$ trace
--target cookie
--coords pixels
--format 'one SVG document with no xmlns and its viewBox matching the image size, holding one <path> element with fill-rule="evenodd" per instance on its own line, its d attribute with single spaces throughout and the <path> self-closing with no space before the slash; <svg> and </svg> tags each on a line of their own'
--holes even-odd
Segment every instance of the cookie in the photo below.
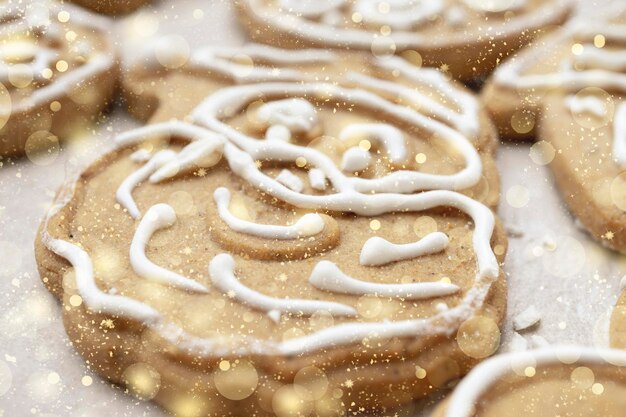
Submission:
<svg viewBox="0 0 626 417">
<path fill-rule="evenodd" d="M 442 68 L 456 78 L 468 80 L 486 75 L 507 55 L 526 44 L 549 26 L 562 23 L 570 13 L 571 2 L 558 0 L 502 0 L 487 2 L 468 0 L 358 0 L 354 1 L 336 0 L 326 2 L 281 0 L 238 0 L 236 3 L 243 26 L 255 41 L 291 48 L 313 47 L 361 50 L 379 56 L 401 53 L 415 64 Z"/>
<path fill-rule="evenodd" d="M 539 114 L 545 104 L 545 99 L 553 94 L 575 94 L 586 87 L 594 87 L 603 89 L 610 93 L 624 93 L 626 89 L 626 76 L 620 63 L 624 39 L 623 32 L 626 21 L 626 6 L 621 2 L 611 2 L 590 19 L 586 16 L 571 20 L 561 28 L 552 33 L 538 39 L 530 46 L 520 51 L 500 65 L 483 89 L 482 100 L 499 130 L 501 136 L 512 139 L 532 139 L 536 133 L 536 127 L 539 123 Z"/>
<path fill-rule="evenodd" d="M 13 155 L 35 153 L 51 140 L 56 142 L 58 137 L 72 136 L 81 126 L 93 122 L 98 114 L 112 101 L 118 74 L 114 48 L 108 36 L 107 22 L 79 8 L 67 4 L 34 2 L 21 4 L 6 4 L 0 8 L 2 37 L 0 68 L 0 98 L 1 102 L 0 125 L 0 155 Z"/>
<path fill-rule="evenodd" d="M 369 94 L 376 94 L 399 106 L 407 106 L 450 127 L 468 139 L 471 145 L 459 150 L 466 155 L 465 160 L 450 161 L 460 170 L 472 159 L 471 165 L 481 164 L 483 176 L 473 187 L 466 187 L 463 179 L 455 187 L 495 209 L 499 198 L 499 182 L 493 157 L 497 146 L 497 136 L 487 116 L 471 92 L 455 82 L 449 80 L 437 70 L 426 68 L 418 69 L 399 57 L 379 59 L 366 54 L 354 53 L 335 53 L 331 51 L 315 50 L 288 51 L 263 45 L 249 44 L 238 48 L 218 47 L 206 47 L 193 51 L 190 57 L 181 57 L 174 45 L 169 44 L 166 39 L 146 49 L 141 58 L 132 63 L 123 76 L 124 92 L 129 111 L 140 119 L 151 123 L 168 121 L 174 118 L 190 120 L 189 114 L 205 97 L 223 87 L 237 85 L 254 85 L 259 82 L 290 83 L 301 81 L 338 83 L 346 87 L 364 89 Z M 445 152 L 445 147 L 433 146 L 425 142 L 411 162 L 413 169 L 425 169 Z M 480 162 L 466 152 L 472 153 L 471 146 L 477 149 Z"/>
<path fill-rule="evenodd" d="M 435 411 L 434 417 L 485 417 L 498 416 L 525 417 L 558 415 L 576 417 L 599 415 L 610 417 L 623 416 L 626 401 L 624 394 L 626 387 L 626 352 L 618 350 L 597 350 L 581 347 L 564 346 L 560 347 L 549 347 L 534 351 L 526 351 L 497 356 L 484 362 L 473 370 L 458 386 L 448 400 Z"/>
<path fill-rule="evenodd" d="M 70 0 L 73 2 L 82 6 L 93 10 L 99 13 L 110 15 L 117 15 L 129 13 L 137 9 L 150 2 L 150 0 Z"/>
<path fill-rule="evenodd" d="M 43 224 L 35 248 L 42 281 L 63 301 L 64 324 L 72 343 L 97 372 L 143 398 L 152 398 L 176 415 L 330 415 L 387 410 L 408 404 L 446 386 L 498 348 L 506 300 L 505 278 L 500 266 L 506 251 L 506 237 L 490 207 L 456 190 L 467 192 L 486 175 L 471 142 L 446 123 L 427 116 L 433 109 L 396 103 L 397 97 L 383 89 L 361 87 L 324 75 L 321 81 L 301 79 L 251 83 L 221 88 L 206 98 L 183 120 L 152 124 L 117 137 L 118 148 L 88 168 L 63 191 Z M 431 165 L 422 169 L 413 162 L 427 141 L 442 153 L 428 153 Z M 463 153 L 471 163 L 460 168 L 444 150 Z M 196 76 L 192 89 L 216 82 Z M 163 77 L 192 77 L 179 71 Z"/>
</svg>

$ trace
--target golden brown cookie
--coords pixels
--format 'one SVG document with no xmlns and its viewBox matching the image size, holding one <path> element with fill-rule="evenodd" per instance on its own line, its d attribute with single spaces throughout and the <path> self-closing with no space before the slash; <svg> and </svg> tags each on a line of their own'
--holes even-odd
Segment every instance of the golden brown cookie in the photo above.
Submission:
<svg viewBox="0 0 626 417">
<path fill-rule="evenodd" d="M 115 15 L 126 14 L 131 12 L 150 2 L 152 0 L 69 0 L 84 7 L 89 8 L 99 13 L 110 15 Z"/>
<path fill-rule="evenodd" d="M 463 0 L 335 0 L 322 2 L 311 0 L 236 0 L 243 27 L 255 41 L 288 48 L 316 47 L 360 50 L 379 56 L 386 56 L 401 53 L 415 64 L 442 68 L 456 78 L 467 80 L 486 75 L 507 55 L 525 45 L 546 28 L 563 22 L 569 14 L 571 2 L 558 0 L 499 0 L 493 1 Z"/>
<path fill-rule="evenodd" d="M 43 224 L 35 248 L 42 281 L 64 302 L 64 322 L 72 342 L 96 371 L 139 396 L 153 399 L 176 415 L 330 415 L 391 410 L 445 387 L 498 348 L 507 292 L 501 267 L 507 239 L 489 207 L 468 196 L 479 183 L 497 181 L 497 173 L 483 171 L 482 159 L 492 159 L 491 152 L 475 150 L 473 141 L 448 124 L 430 116 L 434 109 L 445 110 L 422 98 L 420 109 L 386 91 L 397 83 L 371 85 L 374 79 L 359 84 L 328 72 L 318 81 L 290 66 L 269 71 L 298 78 L 246 83 L 216 90 L 194 109 L 186 120 L 153 124 L 117 137 L 118 148 L 88 168 L 63 191 Z M 186 76 L 190 87 L 216 88 L 214 79 L 177 71 L 160 75 L 171 80 Z M 138 97 L 158 97 L 160 88 L 135 92 Z M 428 80 L 431 89 L 446 88 L 439 76 Z M 267 74 L 266 66 L 252 67 Z"/>
<path fill-rule="evenodd" d="M 435 412 L 433 417 L 492 417 L 499 416 L 522 417 L 564 416 L 575 417 L 594 416 L 617 417 L 623 416 L 626 405 L 626 352 L 618 350 L 597 350 L 582 347 L 562 346 L 495 356 L 475 368 L 457 387 L 453 393 Z"/>
<path fill-rule="evenodd" d="M 80 126 L 91 123 L 113 98 L 118 73 L 114 48 L 109 38 L 107 22 L 77 7 L 66 4 L 33 2 L 21 4 L 6 4 L 0 8 L 1 19 L 0 76 L 0 155 L 11 155 L 36 153 L 41 147 L 45 150 L 50 141 L 56 142 L 58 137 L 71 136 Z"/>
<path fill-rule="evenodd" d="M 207 96 L 222 87 L 236 85 L 250 85 L 261 82 L 331 82 L 383 97 L 399 108 L 405 106 L 445 124 L 467 138 L 480 154 L 483 175 L 480 181 L 471 188 L 460 185 L 456 187 L 493 208 L 497 206 L 499 195 L 499 182 L 493 157 L 497 146 L 497 136 L 490 121 L 472 93 L 456 82 L 450 81 L 437 70 L 426 68 L 419 69 L 400 58 L 377 59 L 366 54 L 311 50 L 288 51 L 263 45 L 251 44 L 236 48 L 222 47 L 206 47 L 193 51 L 190 57 L 182 56 L 164 37 L 163 42 L 145 49 L 142 57 L 131 64 L 123 76 L 124 92 L 129 111 L 142 120 L 148 120 L 152 123 L 166 121 L 176 118 L 190 120 L 189 113 Z M 451 149 L 423 141 L 410 164 L 412 169 L 428 170 L 436 167 L 438 158 Z M 465 161 L 454 158 L 450 161 L 458 170 L 463 167 Z M 338 135 L 341 126 L 333 133 Z M 373 116 L 368 122 L 377 120 Z"/>
<path fill-rule="evenodd" d="M 481 95 L 483 103 L 491 115 L 502 137 L 513 139 L 530 139 L 534 137 L 539 120 L 539 115 L 545 103 L 546 98 L 553 94 L 575 94 L 588 87 L 600 88 L 611 94 L 626 92 L 626 76 L 623 63 L 624 30 L 626 21 L 626 7 L 623 2 L 613 2 L 593 16 L 582 16 L 571 20 L 561 28 L 536 40 L 532 45 L 520 51 L 500 65 L 486 85 Z"/>
</svg>

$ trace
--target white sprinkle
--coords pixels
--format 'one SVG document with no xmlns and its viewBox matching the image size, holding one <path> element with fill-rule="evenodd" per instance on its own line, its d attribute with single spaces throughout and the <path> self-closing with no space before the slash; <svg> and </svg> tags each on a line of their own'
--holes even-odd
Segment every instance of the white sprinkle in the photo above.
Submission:
<svg viewBox="0 0 626 417">
<path fill-rule="evenodd" d="M 290 171 L 284 168 L 275 179 L 280 183 L 284 185 L 293 191 L 297 192 L 301 192 L 303 188 L 303 183 L 301 179 L 295 175 Z"/>
<path fill-rule="evenodd" d="M 309 182 L 312 188 L 321 191 L 325 190 L 327 185 L 326 180 L 326 176 L 322 170 L 315 168 L 313 168 L 308 171 Z"/>
<path fill-rule="evenodd" d="M 507 235 L 512 238 L 520 238 L 524 236 L 524 232 L 522 228 L 518 226 L 514 225 L 508 225 L 506 228 Z"/>
<path fill-rule="evenodd" d="M 510 351 L 516 352 L 520 351 L 524 351 L 528 349 L 528 343 L 526 339 L 518 333 L 517 332 L 513 332 L 512 341 L 511 339 L 510 347 Z"/>
<path fill-rule="evenodd" d="M 550 346 L 550 343 L 543 337 L 539 335 L 533 335 L 531 337 L 531 341 L 534 349 L 535 348 L 541 348 Z"/>
<path fill-rule="evenodd" d="M 350 147 L 343 155 L 341 165 L 341 170 L 348 172 L 356 172 L 361 171 L 367 168 L 371 160 L 371 156 L 370 152 L 363 149 L 359 147 Z"/>
<path fill-rule="evenodd" d="M 281 312 L 278 310 L 271 310 L 267 312 L 268 317 L 274 322 L 277 323 L 280 321 L 281 316 Z"/>
<path fill-rule="evenodd" d="M 541 320 L 541 316 L 537 310 L 534 306 L 530 306 L 525 310 L 517 315 L 513 320 L 513 325 L 514 329 L 518 331 L 527 329 L 535 325 Z"/>
</svg>

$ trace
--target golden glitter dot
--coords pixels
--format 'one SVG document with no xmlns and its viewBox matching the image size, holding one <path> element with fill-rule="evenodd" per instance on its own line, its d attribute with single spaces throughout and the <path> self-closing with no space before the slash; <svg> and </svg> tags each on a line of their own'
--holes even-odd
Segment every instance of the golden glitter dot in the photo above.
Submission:
<svg viewBox="0 0 626 417">
<path fill-rule="evenodd" d="M 423 379 L 426 377 L 427 373 L 425 369 L 419 366 L 414 367 L 416 368 L 415 374 L 418 379 Z"/>
<path fill-rule="evenodd" d="M 594 395 L 601 395 L 604 391 L 604 386 L 600 383 L 594 383 L 591 388 Z"/>
<path fill-rule="evenodd" d="M 361 140 L 359 143 L 359 148 L 360 148 L 366 151 L 370 150 L 371 146 L 371 144 L 369 140 Z"/>
<path fill-rule="evenodd" d="M 386 14 L 390 12 L 390 7 L 389 3 L 385 2 L 380 2 L 378 5 L 378 11 L 383 14 Z"/>
<path fill-rule="evenodd" d="M 395 41 L 389 36 L 381 36 L 374 38 L 371 44 L 371 51 L 374 56 L 378 58 L 388 58 L 394 55 L 396 51 L 397 47 Z"/>
<path fill-rule="evenodd" d="M 58 112 L 61 108 L 61 103 L 58 101 L 54 101 L 50 103 L 50 109 L 54 112 Z"/>
<path fill-rule="evenodd" d="M 380 33 L 385 36 L 387 36 L 391 33 L 391 29 L 390 26 L 386 25 L 384 25 L 380 27 Z"/>
<path fill-rule="evenodd" d="M 570 378 L 573 383 L 577 386 L 582 389 L 586 389 L 591 388 L 595 381 L 595 377 L 593 371 L 587 367 L 582 366 L 574 369 L 571 373 Z"/>
<path fill-rule="evenodd" d="M 253 394 L 257 387 L 258 383 L 258 374 L 253 364 L 246 360 L 240 360 L 231 363 L 227 370 L 220 370 L 214 374 L 214 380 L 217 391 L 223 396 L 231 400 L 242 400 Z"/>
<path fill-rule="evenodd" d="M 36 165 L 43 166 L 52 164 L 58 157 L 60 150 L 60 146 L 58 138 L 48 131 L 37 131 L 28 137 L 25 143 L 25 153 L 29 160 Z"/>
<path fill-rule="evenodd" d="M 293 385 L 284 385 L 275 392 L 272 399 L 272 408 L 275 414 L 279 417 L 288 417 L 305 416 L 310 415 L 313 409 L 313 402 L 299 396 Z"/>
<path fill-rule="evenodd" d="M 415 155 L 415 160 L 418 164 L 422 164 L 426 162 L 427 158 L 427 156 L 423 153 L 419 153 Z"/>
<path fill-rule="evenodd" d="M 525 207 L 528 203 L 530 199 L 530 192 L 528 188 L 524 186 L 520 185 L 514 185 L 508 189 L 506 195 L 506 199 L 509 205 L 515 208 L 520 208 Z"/>
<path fill-rule="evenodd" d="M 528 377 L 534 377 L 536 373 L 536 369 L 534 367 L 528 366 L 530 367 L 526 367 L 524 371 L 524 375 Z"/>
<path fill-rule="evenodd" d="M 182 67 L 188 61 L 190 54 L 190 47 L 186 39 L 179 35 L 168 35 L 158 40 L 155 49 L 155 56 L 157 60 L 164 68 L 175 69 Z"/>
<path fill-rule="evenodd" d="M 226 360 L 222 360 L 219 364 L 219 367 L 221 371 L 226 371 L 230 369 L 230 362 Z"/>
<path fill-rule="evenodd" d="M 556 154 L 555 148 L 548 142 L 542 140 L 537 142 L 531 146 L 530 150 L 529 155 L 531 159 L 535 164 L 543 166 L 549 164 L 554 158 Z"/>
<path fill-rule="evenodd" d="M 72 306 L 77 307 L 81 305 L 82 303 L 82 299 L 80 295 L 75 294 L 71 296 L 69 301 Z"/>
<path fill-rule="evenodd" d="M 123 373 L 122 378 L 128 389 L 132 394 L 141 399 L 152 399 L 159 391 L 161 384 L 160 374 L 151 365 L 144 363 L 136 363 L 126 368 Z"/>
<path fill-rule="evenodd" d="M 51 384 L 56 384 L 60 381 L 60 377 L 58 373 L 54 372 L 50 372 L 47 376 L 47 381 Z"/>
<path fill-rule="evenodd" d="M 451 284 L 451 281 L 449 277 L 444 277 L 442 278 L 441 278 L 440 282 L 447 284 Z"/>
<path fill-rule="evenodd" d="M 564 330 L 567 326 L 568 325 L 564 322 L 559 322 L 558 325 L 559 329 Z"/>
<path fill-rule="evenodd" d="M 298 167 L 302 168 L 306 166 L 307 162 L 306 158 L 305 158 L 301 156 L 296 158 L 295 162 Z"/>
<path fill-rule="evenodd" d="M 46 68 L 41 71 L 42 78 L 48 79 L 52 78 L 53 74 L 52 70 L 48 68 Z"/>
<path fill-rule="evenodd" d="M 490 356 L 497 350 L 500 344 L 501 335 L 500 330 L 496 322 L 490 318 L 482 316 L 475 316 L 462 323 L 458 330 L 456 340 L 461 350 L 469 357 L 481 359 Z"/>
<path fill-rule="evenodd" d="M 503 255 L 505 251 L 505 247 L 503 245 L 499 245 L 499 244 L 494 247 L 494 253 L 497 255 Z"/>
<path fill-rule="evenodd" d="M 383 308 L 381 300 L 378 297 L 366 295 L 359 298 L 356 307 L 359 314 L 364 317 L 368 319 L 373 319 L 379 316 Z"/>
<path fill-rule="evenodd" d="M 581 55 L 584 51 L 584 47 L 583 45 L 579 43 L 576 43 L 572 45 L 571 50 L 574 55 Z"/>
<path fill-rule="evenodd" d="M 84 386 L 88 386 L 92 385 L 93 381 L 92 377 L 87 375 L 81 378 L 81 382 Z"/>
<path fill-rule="evenodd" d="M 356 12 L 352 14 L 351 18 L 354 23 L 358 23 L 362 22 L 363 18 L 361 14 L 361 13 Z"/>
<path fill-rule="evenodd" d="M 64 72 L 68 70 L 68 66 L 69 67 L 67 62 L 63 60 L 59 60 L 56 64 L 56 69 L 60 72 Z"/>
<path fill-rule="evenodd" d="M 597 34 L 594 38 L 594 46 L 598 48 L 603 48 L 605 45 L 606 41 L 605 36 L 601 34 Z"/>
<path fill-rule="evenodd" d="M 67 41 L 72 42 L 76 40 L 77 36 L 76 32 L 70 30 L 66 32 L 65 37 Z"/>
<path fill-rule="evenodd" d="M 371 230 L 376 231 L 380 229 L 381 227 L 381 223 L 379 220 L 375 219 L 370 221 L 369 226 Z"/>
<path fill-rule="evenodd" d="M 438 231 L 438 226 L 436 220 L 429 216 L 421 216 L 417 218 L 413 224 L 413 230 L 416 235 L 420 238 L 422 238 L 427 235 L 434 232 Z"/>
<path fill-rule="evenodd" d="M 70 19 L 70 13 L 66 11 L 60 11 L 57 16 L 59 22 L 64 23 L 68 22 Z"/>
<path fill-rule="evenodd" d="M 194 19 L 199 20 L 203 18 L 204 17 L 204 13 L 203 10 L 199 9 L 195 9 L 192 14 Z"/>
<path fill-rule="evenodd" d="M 303 368 L 297 372 L 294 378 L 294 388 L 297 394 L 302 398 L 310 400 L 319 400 L 325 395 L 328 389 L 329 383 L 327 376 L 321 369 L 313 366 Z"/>
<path fill-rule="evenodd" d="M 522 134 L 526 134 L 533 130 L 535 123 L 535 116 L 533 113 L 525 111 L 517 111 L 512 115 L 511 120 L 511 126 L 515 132 Z"/>
<path fill-rule="evenodd" d="M 402 57 L 418 68 L 422 66 L 423 62 L 423 59 L 421 55 L 418 51 L 412 50 L 408 50 L 401 52 Z"/>
</svg>

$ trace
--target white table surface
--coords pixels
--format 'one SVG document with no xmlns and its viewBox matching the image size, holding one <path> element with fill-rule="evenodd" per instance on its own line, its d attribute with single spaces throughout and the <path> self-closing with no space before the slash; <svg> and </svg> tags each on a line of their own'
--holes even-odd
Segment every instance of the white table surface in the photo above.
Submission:
<svg viewBox="0 0 626 417">
<path fill-rule="evenodd" d="M 37 228 L 57 189 L 63 183 L 67 172 L 111 148 L 110 139 L 114 134 L 140 125 L 117 107 L 89 137 L 64 143 L 59 154 L 42 161 L 0 159 L 0 417 L 43 416 L 47 417 L 164 416 L 164 412 L 155 405 L 132 398 L 91 372 L 69 344 L 62 325 L 60 306 L 40 283 L 32 248 Z M 524 231 L 520 237 L 511 237 L 506 266 L 509 292 L 507 320 L 504 324 L 502 350 L 508 350 L 512 335 L 512 317 L 533 304 L 541 314 L 541 325 L 523 334 L 529 341 L 532 334 L 542 335 L 549 343 L 571 343 L 604 346 L 609 313 L 617 298 L 619 281 L 626 271 L 626 258 L 602 248 L 579 229 L 560 198 L 548 168 L 535 164 L 529 156 L 530 144 L 504 144 L 499 151 L 498 160 L 502 178 L 502 196 L 499 214 L 506 225 Z M 204 0 L 163 1 L 115 22 L 114 31 L 129 53 L 153 36 L 179 33 L 192 46 L 215 43 L 237 45 L 246 39 L 238 28 L 228 2 Z"/>
</svg>

